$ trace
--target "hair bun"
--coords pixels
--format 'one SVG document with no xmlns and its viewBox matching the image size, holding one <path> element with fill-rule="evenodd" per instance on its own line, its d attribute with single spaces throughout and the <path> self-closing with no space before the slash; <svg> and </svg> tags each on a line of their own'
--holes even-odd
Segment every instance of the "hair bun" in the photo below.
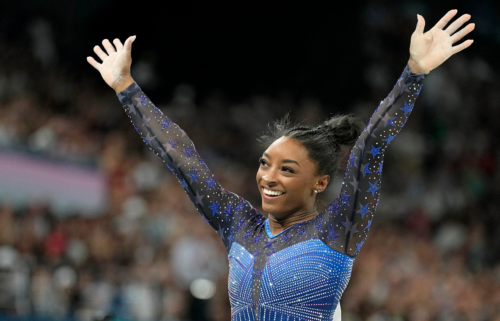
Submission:
<svg viewBox="0 0 500 321">
<path fill-rule="evenodd" d="M 349 145 L 354 144 L 366 125 L 360 119 L 351 114 L 346 115 L 337 115 L 332 117 L 326 121 L 321 125 L 321 131 L 331 137 L 337 144 L 342 145 Z"/>
</svg>

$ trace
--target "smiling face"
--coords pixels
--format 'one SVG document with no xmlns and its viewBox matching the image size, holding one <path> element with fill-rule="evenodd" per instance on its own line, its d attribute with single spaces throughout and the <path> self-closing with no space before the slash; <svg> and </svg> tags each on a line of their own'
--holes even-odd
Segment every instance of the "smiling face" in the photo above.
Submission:
<svg viewBox="0 0 500 321">
<path fill-rule="evenodd" d="M 260 166 L 256 176 L 257 183 L 262 197 L 262 207 L 265 212 L 271 214 L 277 219 L 282 219 L 294 214 L 301 214 L 315 211 L 314 205 L 316 198 L 314 190 L 322 191 L 326 188 L 329 179 L 329 175 L 317 175 L 317 166 L 308 156 L 306 148 L 297 140 L 287 137 L 281 137 L 271 144 L 264 153 L 260 161 Z"/>
</svg>

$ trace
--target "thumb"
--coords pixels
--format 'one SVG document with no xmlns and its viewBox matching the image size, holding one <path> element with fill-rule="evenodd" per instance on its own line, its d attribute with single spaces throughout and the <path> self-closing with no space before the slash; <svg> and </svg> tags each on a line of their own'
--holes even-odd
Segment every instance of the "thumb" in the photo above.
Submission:
<svg viewBox="0 0 500 321">
<path fill-rule="evenodd" d="M 130 37 L 126 40 L 124 47 L 124 48 L 127 52 L 131 52 L 132 44 L 135 41 L 136 37 L 135 35 Z"/>
<path fill-rule="evenodd" d="M 425 20 L 421 15 L 417 14 L 417 18 L 418 20 L 415 31 L 414 32 L 415 35 L 422 35 L 424 32 L 425 24 Z"/>
</svg>

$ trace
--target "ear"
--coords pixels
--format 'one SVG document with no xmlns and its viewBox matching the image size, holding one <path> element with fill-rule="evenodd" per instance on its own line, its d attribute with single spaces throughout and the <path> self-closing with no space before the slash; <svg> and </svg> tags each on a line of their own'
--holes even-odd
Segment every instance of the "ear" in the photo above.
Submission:
<svg viewBox="0 0 500 321">
<path fill-rule="evenodd" d="M 328 185 L 330 178 L 330 176 L 328 175 L 321 175 L 323 176 L 319 176 L 316 183 L 314 188 L 319 192 L 323 192 L 326 188 Z"/>
</svg>

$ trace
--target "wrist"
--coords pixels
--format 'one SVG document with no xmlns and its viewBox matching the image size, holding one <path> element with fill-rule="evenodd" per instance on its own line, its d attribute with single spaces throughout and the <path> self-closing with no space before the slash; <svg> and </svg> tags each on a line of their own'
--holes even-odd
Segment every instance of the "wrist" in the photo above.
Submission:
<svg viewBox="0 0 500 321">
<path fill-rule="evenodd" d="M 426 71 L 421 68 L 418 63 L 416 63 L 410 56 L 408 63 L 408 65 L 412 73 L 419 74 L 428 74 L 429 72 L 430 71 Z"/>
<path fill-rule="evenodd" d="M 121 92 L 127 88 L 136 81 L 132 78 L 129 73 L 129 75 L 125 76 L 122 76 L 118 79 L 115 82 L 112 87 L 115 91 L 117 94 Z"/>
</svg>

